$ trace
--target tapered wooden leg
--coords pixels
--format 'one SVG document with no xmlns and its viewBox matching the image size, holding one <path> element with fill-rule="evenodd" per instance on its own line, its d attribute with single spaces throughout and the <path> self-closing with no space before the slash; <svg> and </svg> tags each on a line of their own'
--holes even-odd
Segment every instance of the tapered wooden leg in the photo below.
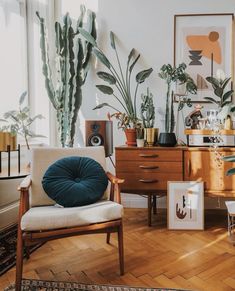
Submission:
<svg viewBox="0 0 235 291">
<path fill-rule="evenodd" d="M 151 218 L 152 204 L 152 194 L 148 194 L 148 226 L 151 226 Z"/>
<path fill-rule="evenodd" d="M 124 276 L 124 255 L 123 238 L 123 228 L 122 221 L 120 225 L 118 228 L 118 239 L 119 255 L 120 272 L 121 277 L 123 274 Z"/>
<path fill-rule="evenodd" d="M 17 245 L 16 263 L 16 272 L 15 291 L 20 291 L 21 289 L 22 274 L 23 270 L 23 245 L 22 232 L 20 228 L 20 225 L 18 225 Z"/>
<path fill-rule="evenodd" d="M 106 243 L 109 244 L 110 244 L 110 241 L 111 233 L 108 232 L 106 238 Z"/>
</svg>

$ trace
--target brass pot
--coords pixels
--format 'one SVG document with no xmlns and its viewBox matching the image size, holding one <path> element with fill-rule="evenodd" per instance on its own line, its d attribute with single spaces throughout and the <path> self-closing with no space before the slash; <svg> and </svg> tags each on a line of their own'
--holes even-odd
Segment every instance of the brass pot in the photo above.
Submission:
<svg viewBox="0 0 235 291">
<path fill-rule="evenodd" d="M 0 130 L 0 151 L 7 151 L 7 147 L 8 145 L 10 146 L 10 150 L 16 150 L 16 143 L 17 145 L 16 139 L 16 135 L 14 135 L 10 132 L 1 132 Z"/>
<path fill-rule="evenodd" d="M 158 128 L 145 128 L 144 131 L 144 138 L 146 142 L 147 146 L 155 146 L 153 145 L 157 142 Z"/>
</svg>

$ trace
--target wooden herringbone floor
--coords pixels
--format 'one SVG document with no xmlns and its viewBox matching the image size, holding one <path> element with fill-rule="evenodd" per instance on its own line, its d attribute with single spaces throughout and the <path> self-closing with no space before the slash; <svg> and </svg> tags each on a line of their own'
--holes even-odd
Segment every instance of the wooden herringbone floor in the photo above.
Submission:
<svg viewBox="0 0 235 291">
<path fill-rule="evenodd" d="M 168 231 L 166 225 L 166 214 L 162 211 L 156 216 L 152 227 L 147 227 L 147 214 L 146 209 L 126 209 L 124 225 L 125 257 L 125 275 L 120 278 L 119 273 L 116 236 L 112 236 L 112 245 L 105 244 L 105 235 L 96 235 L 68 238 L 47 243 L 32 254 L 30 260 L 24 263 L 24 278 L 37 278 L 49 280 L 77 281 L 86 283 L 115 284 L 120 284 L 136 286 L 166 287 L 185 288 L 195 290 L 219 291 L 228 290 L 235 290 L 235 247 L 227 240 L 227 218 L 225 212 L 207 213 L 205 219 L 205 231 Z M 0 291 L 14 280 L 15 269 L 13 268 L 0 278 Z"/>
</svg>

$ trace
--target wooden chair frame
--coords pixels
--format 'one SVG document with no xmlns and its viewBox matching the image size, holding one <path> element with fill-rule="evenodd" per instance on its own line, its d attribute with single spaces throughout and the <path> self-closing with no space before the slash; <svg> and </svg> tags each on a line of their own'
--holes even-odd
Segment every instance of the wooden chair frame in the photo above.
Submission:
<svg viewBox="0 0 235 291">
<path fill-rule="evenodd" d="M 29 259 L 29 252 L 27 251 L 27 247 L 31 245 L 65 237 L 88 234 L 101 233 L 106 233 L 107 237 L 106 242 L 109 243 L 110 241 L 110 234 L 116 232 L 117 232 L 118 236 L 119 259 L 120 271 L 120 275 L 124 275 L 124 259 L 123 236 L 123 228 L 122 219 L 118 219 L 105 222 L 76 227 L 55 229 L 42 231 L 21 231 L 21 219 L 25 212 L 29 211 L 29 190 L 32 182 L 30 176 L 27 176 L 22 182 L 19 187 L 20 195 L 19 215 L 18 224 L 17 247 L 16 272 L 15 291 L 21 291 L 21 285 L 23 269 L 23 250 L 26 246 L 27 257 Z M 107 172 L 107 177 L 111 183 L 110 194 L 110 200 L 113 201 L 115 200 L 117 203 L 121 203 L 120 189 L 119 184 L 124 182 L 124 180 L 118 178 L 111 174 L 112 173 Z"/>
</svg>

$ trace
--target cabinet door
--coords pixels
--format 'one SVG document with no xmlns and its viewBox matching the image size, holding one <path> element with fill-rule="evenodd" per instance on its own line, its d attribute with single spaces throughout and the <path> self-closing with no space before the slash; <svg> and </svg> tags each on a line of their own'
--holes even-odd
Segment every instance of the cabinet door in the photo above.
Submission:
<svg viewBox="0 0 235 291">
<path fill-rule="evenodd" d="M 220 159 L 221 156 L 231 155 L 231 152 L 221 151 L 217 152 L 213 151 L 186 151 L 184 154 L 184 179 L 187 181 L 191 180 L 194 181 L 204 181 L 204 185 L 205 189 L 208 193 L 211 192 L 211 194 L 221 191 L 228 191 L 235 192 L 235 176 L 226 176 L 226 172 L 230 167 L 235 167 L 235 163 L 231 163 L 225 162 Z M 224 196 L 230 196 L 225 193 L 220 195 Z"/>
</svg>

